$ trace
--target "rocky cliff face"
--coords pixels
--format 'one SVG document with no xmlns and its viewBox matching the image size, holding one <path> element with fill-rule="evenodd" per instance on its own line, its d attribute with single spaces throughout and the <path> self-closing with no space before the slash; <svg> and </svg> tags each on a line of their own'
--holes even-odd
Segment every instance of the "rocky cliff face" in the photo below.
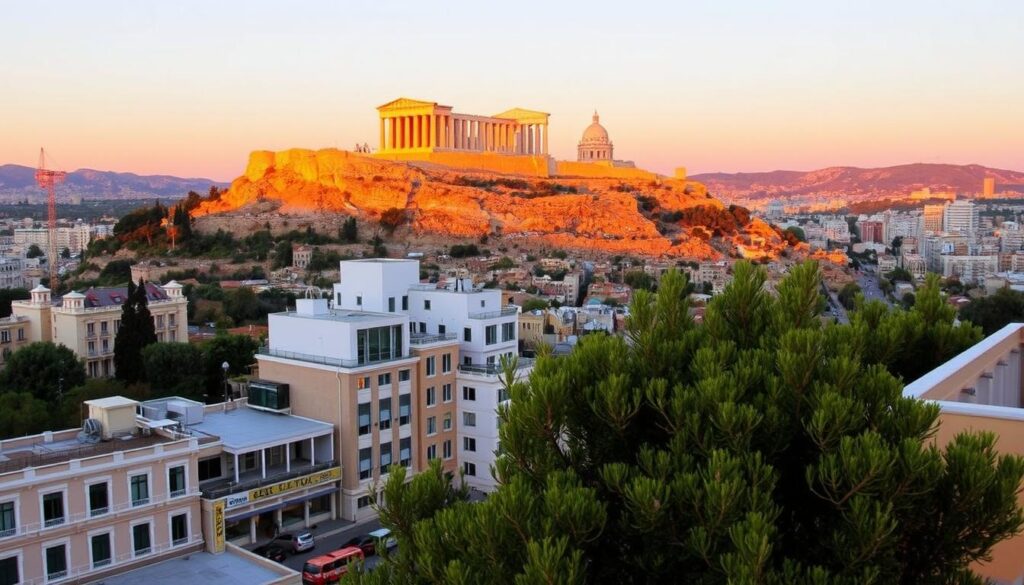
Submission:
<svg viewBox="0 0 1024 585">
<path fill-rule="evenodd" d="M 390 208 L 405 210 L 406 225 L 398 229 L 409 229 L 415 234 L 432 234 L 473 239 L 485 235 L 561 247 L 615 253 L 712 259 L 736 250 L 735 238 L 710 240 L 664 224 L 659 218 L 664 213 L 699 205 L 723 208 L 720 202 L 710 197 L 702 183 L 665 179 L 657 183 L 635 184 L 619 179 L 557 177 L 546 179 L 491 174 L 427 164 L 386 161 L 364 155 L 331 149 L 316 151 L 297 149 L 279 152 L 258 151 L 251 154 L 247 169 L 218 201 L 207 202 L 195 211 L 195 216 L 259 209 L 261 202 L 276 202 L 277 213 L 341 213 L 376 221 Z M 773 231 L 756 219 L 748 225 L 760 250 L 778 248 L 783 244 Z M 656 213 L 644 212 L 637 197 L 656 200 Z"/>
</svg>

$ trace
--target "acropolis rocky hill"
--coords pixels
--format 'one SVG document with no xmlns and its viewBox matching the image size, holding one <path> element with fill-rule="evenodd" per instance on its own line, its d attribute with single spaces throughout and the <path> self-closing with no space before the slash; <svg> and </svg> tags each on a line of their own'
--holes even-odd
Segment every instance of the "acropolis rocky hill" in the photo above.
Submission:
<svg viewBox="0 0 1024 585">
<path fill-rule="evenodd" d="M 377 221 L 391 208 L 404 211 L 404 229 L 409 237 L 433 235 L 453 239 L 477 239 L 484 235 L 520 242 L 521 247 L 546 246 L 584 251 L 713 260 L 732 253 L 750 257 L 775 256 L 787 245 L 776 231 L 757 218 L 747 218 L 743 209 L 732 214 L 698 182 L 649 175 L 653 180 L 569 176 L 537 177 L 452 167 L 423 161 L 394 161 L 336 149 L 312 150 L 296 149 L 279 152 L 253 151 L 246 170 L 217 201 L 204 202 L 195 212 L 200 229 L 225 226 L 226 219 L 238 230 L 258 229 L 264 219 L 281 214 L 296 216 L 353 215 L 363 221 Z M 694 220 L 712 225 L 695 225 Z"/>
</svg>

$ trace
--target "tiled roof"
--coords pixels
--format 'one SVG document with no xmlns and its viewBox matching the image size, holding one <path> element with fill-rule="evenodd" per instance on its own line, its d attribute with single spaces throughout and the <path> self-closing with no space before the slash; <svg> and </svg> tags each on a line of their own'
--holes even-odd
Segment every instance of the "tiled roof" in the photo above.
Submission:
<svg viewBox="0 0 1024 585">
<path fill-rule="evenodd" d="M 124 303 L 127 295 L 127 286 L 123 287 L 91 287 L 82 293 L 86 297 L 85 302 L 85 307 L 89 308 L 96 307 L 102 307 L 119 306 Z M 147 294 L 147 299 L 149 302 L 167 300 L 168 296 L 162 288 L 156 284 L 146 282 L 145 286 Z"/>
</svg>

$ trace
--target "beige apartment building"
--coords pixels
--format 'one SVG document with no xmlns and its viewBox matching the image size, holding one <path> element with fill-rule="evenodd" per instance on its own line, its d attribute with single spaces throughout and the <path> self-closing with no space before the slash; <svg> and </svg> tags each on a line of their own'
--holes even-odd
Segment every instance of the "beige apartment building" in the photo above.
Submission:
<svg viewBox="0 0 1024 585">
<path fill-rule="evenodd" d="M 12 315 L 5 318 L 0 318 L 0 367 L 3 367 L 12 353 L 30 342 L 28 334 L 29 330 L 29 323 L 27 318 L 22 316 Z"/>
<path fill-rule="evenodd" d="M 961 431 L 989 431 L 997 436 L 996 448 L 1001 452 L 1024 455 L 1024 350 L 1024 324 L 1013 322 L 905 387 L 904 396 L 933 401 L 940 406 L 939 424 L 934 441 L 944 447 Z M 997 584 L 1019 584 L 1024 582 L 1024 535 L 1018 535 L 995 546 L 991 562 L 977 563 L 974 568 L 979 574 Z M 1024 507 L 1024 492 L 1018 494 L 1019 503 Z"/>
<path fill-rule="evenodd" d="M 30 292 L 30 300 L 12 302 L 13 315 L 27 320 L 28 341 L 50 341 L 67 346 L 85 361 L 86 370 L 88 377 L 106 377 L 114 375 L 114 340 L 120 325 L 121 305 L 126 299 L 127 287 L 93 287 L 83 292 L 70 292 L 55 300 L 51 298 L 51 290 L 39 285 Z M 158 341 L 176 341 L 187 342 L 187 300 L 183 294 L 183 287 L 174 280 L 162 286 L 145 282 L 149 310 L 153 319 Z"/>
<path fill-rule="evenodd" d="M 89 582 L 166 558 L 201 550 L 202 544 L 197 460 L 202 441 L 167 429 L 142 429 L 135 422 L 136 401 L 118 397 L 86 401 L 90 419 L 85 428 L 46 433 L 0 442 L 0 583 L 28 583 Z"/>
</svg>

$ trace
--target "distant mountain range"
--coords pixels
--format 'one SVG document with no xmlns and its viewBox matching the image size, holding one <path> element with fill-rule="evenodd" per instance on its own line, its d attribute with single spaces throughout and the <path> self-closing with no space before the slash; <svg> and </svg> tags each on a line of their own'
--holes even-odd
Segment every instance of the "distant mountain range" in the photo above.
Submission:
<svg viewBox="0 0 1024 585">
<path fill-rule="evenodd" d="M 704 183 L 710 193 L 717 197 L 752 200 L 791 196 L 803 196 L 844 197 L 852 199 L 866 199 L 907 195 L 912 191 L 927 187 L 935 191 L 955 191 L 959 193 L 981 193 L 984 177 L 995 177 L 997 193 L 1004 190 L 1024 191 L 1024 172 L 996 169 L 978 165 L 961 165 L 916 163 L 880 168 L 833 167 L 808 172 L 783 170 L 753 173 L 710 173 L 694 175 L 692 179 Z"/>
<path fill-rule="evenodd" d="M 225 187 L 229 184 L 202 178 L 184 178 L 162 175 L 144 175 L 87 169 L 80 169 L 69 173 L 57 190 L 58 201 L 67 201 L 77 199 L 123 199 L 182 198 L 191 190 L 204 194 L 213 186 Z M 34 177 L 35 169 L 24 165 L 0 165 L 0 201 L 19 201 L 23 200 L 38 201 L 46 196 L 37 184 Z"/>
</svg>

